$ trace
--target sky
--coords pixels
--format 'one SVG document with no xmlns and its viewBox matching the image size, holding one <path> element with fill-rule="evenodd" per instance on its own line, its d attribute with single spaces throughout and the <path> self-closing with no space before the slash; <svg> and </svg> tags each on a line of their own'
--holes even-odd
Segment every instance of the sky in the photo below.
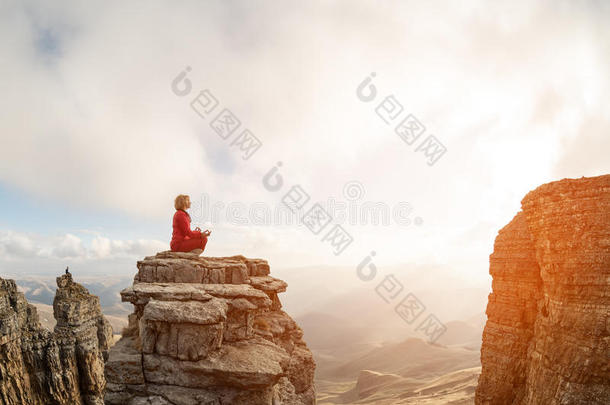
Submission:
<svg viewBox="0 0 610 405">
<path fill-rule="evenodd" d="M 513 218 L 527 192 L 549 181 L 610 173 L 610 123 L 610 5 L 601 1 L 420 2 L 400 1 L 309 1 L 105 2 L 99 7 L 73 2 L 4 1 L 0 3 L 0 75 L 0 275 L 58 274 L 68 264 L 83 274 L 109 276 L 134 272 L 136 260 L 169 248 L 174 197 L 179 193 L 191 195 L 193 225 L 213 230 L 205 254 L 215 256 L 239 254 L 268 259 L 274 269 L 323 265 L 355 267 L 374 250 L 377 266 L 439 266 L 467 281 L 489 283 L 488 262 L 496 232 Z M 315 233 L 298 220 L 317 202 L 329 213 L 329 225 Z M 396 134 L 395 128 L 410 113 L 426 130 L 411 144 Z M 285 198 L 296 185 L 310 197 L 301 211 L 287 222 Z M 211 125 L 224 108 L 241 122 L 235 133 L 218 135 Z M 339 224 L 353 241 L 338 255 L 324 235 Z M 236 141 L 247 128 L 261 144 L 246 160 Z M 205 91 L 219 103 L 209 115 L 197 113 L 191 104 Z M 422 145 L 433 135 L 445 151 L 432 165 Z M 371 224 L 372 212 L 386 213 L 385 223 Z M 264 179 L 274 181 L 281 175 L 282 185 L 276 192 Z M 374 87 L 373 101 L 365 101 Z"/>
</svg>

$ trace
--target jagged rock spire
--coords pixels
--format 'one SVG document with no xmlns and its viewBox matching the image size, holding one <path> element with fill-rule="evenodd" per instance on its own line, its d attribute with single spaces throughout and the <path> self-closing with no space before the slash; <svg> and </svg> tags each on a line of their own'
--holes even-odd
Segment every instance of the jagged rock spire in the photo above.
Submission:
<svg viewBox="0 0 610 405">
<path fill-rule="evenodd" d="M 112 337 L 112 328 L 101 312 L 98 297 L 92 295 L 83 287 L 72 280 L 71 274 L 67 273 L 57 278 L 57 290 L 53 306 L 57 324 L 53 333 L 41 327 L 35 307 L 27 302 L 13 280 L 0 279 L 0 398 L 4 404 L 21 404 L 102 405 L 105 382 L 103 371 Z"/>
</svg>

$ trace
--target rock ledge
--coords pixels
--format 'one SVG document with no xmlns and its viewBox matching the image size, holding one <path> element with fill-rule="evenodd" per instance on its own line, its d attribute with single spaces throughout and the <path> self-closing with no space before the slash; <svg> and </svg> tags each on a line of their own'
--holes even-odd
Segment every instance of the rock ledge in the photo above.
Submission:
<svg viewBox="0 0 610 405">
<path fill-rule="evenodd" d="M 139 261 L 133 285 L 121 291 L 122 300 L 134 304 L 134 313 L 129 316 L 129 324 L 119 342 L 111 349 L 106 368 L 107 388 L 105 402 L 109 405 L 124 405 L 155 404 L 159 405 L 232 404 L 315 404 L 314 374 L 315 364 L 311 353 L 304 342 L 301 328 L 282 310 L 278 294 L 287 290 L 287 283 L 271 276 L 268 263 L 261 259 L 249 259 L 242 256 L 222 257 L 202 257 L 190 254 L 165 251 Z"/>
</svg>

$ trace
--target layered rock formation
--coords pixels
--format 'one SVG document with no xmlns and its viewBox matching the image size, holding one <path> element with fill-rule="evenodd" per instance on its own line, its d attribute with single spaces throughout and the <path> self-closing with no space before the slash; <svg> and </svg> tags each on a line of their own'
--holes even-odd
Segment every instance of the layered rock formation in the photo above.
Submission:
<svg viewBox="0 0 610 405">
<path fill-rule="evenodd" d="M 133 286 L 121 291 L 122 299 L 134 305 L 134 312 L 129 318 L 129 325 L 122 338 L 112 349 L 106 366 L 107 392 L 105 398 L 107 405 L 166 404 L 184 405 L 207 404 L 315 404 L 315 392 L 313 380 L 315 367 L 313 357 L 302 338 L 302 330 L 282 309 L 278 294 L 286 290 L 288 284 L 271 276 L 268 263 L 260 259 L 248 259 L 242 256 L 212 258 L 185 253 L 162 252 L 138 262 L 138 269 Z"/>
<path fill-rule="evenodd" d="M 482 372 L 476 392 L 476 404 L 586 404 L 610 404 L 610 175 L 591 178 L 569 179 L 546 184 L 527 194 L 522 201 L 522 211 L 498 234 L 490 260 L 490 273 L 493 279 L 487 310 L 488 320 L 485 327 L 481 352 Z"/>
<path fill-rule="evenodd" d="M 41 327 L 35 307 L 27 302 L 23 294 L 19 292 L 13 280 L 0 279 L 0 403 L 5 404 L 60 404 L 73 405 L 77 404 L 102 405 L 105 385 L 104 372 L 104 361 L 107 357 L 112 338 L 112 328 L 101 313 L 98 297 L 92 295 L 83 287 L 73 281 L 70 273 L 57 278 L 58 287 L 53 306 L 57 324 L 53 333 Z"/>
</svg>

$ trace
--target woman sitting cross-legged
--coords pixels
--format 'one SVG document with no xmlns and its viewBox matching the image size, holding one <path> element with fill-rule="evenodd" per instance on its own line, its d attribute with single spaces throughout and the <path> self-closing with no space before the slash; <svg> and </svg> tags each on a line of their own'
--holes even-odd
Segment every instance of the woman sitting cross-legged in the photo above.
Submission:
<svg viewBox="0 0 610 405">
<path fill-rule="evenodd" d="M 186 209 L 191 208 L 190 196 L 181 194 L 176 197 L 174 204 L 176 211 L 173 217 L 173 230 L 172 239 L 170 243 L 170 247 L 172 251 L 181 252 L 188 252 L 200 255 L 204 250 L 207 243 L 207 238 L 212 233 L 208 230 L 202 231 L 198 226 L 194 231 L 190 229 L 191 218 Z"/>
</svg>

